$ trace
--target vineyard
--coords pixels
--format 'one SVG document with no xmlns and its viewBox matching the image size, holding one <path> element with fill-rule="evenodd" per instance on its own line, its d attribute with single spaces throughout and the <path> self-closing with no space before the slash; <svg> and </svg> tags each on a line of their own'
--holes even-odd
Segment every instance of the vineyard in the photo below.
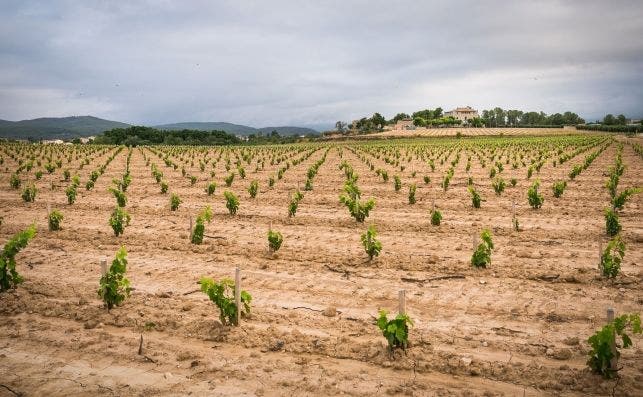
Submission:
<svg viewBox="0 0 643 397">
<path fill-rule="evenodd" d="M 643 346 L 638 315 L 643 310 L 643 149 L 641 139 L 599 134 L 563 135 L 560 129 L 540 137 L 524 131 L 508 136 L 431 137 L 412 139 L 315 142 L 289 145 L 208 147 L 2 144 L 0 148 L 0 244 L 4 244 L 0 285 L 0 395 L 153 395 L 157 394 L 236 395 L 503 395 L 636 396 L 643 390 Z M 612 367 L 608 336 L 618 334 L 618 365 Z M 616 321 L 608 323 L 606 309 L 614 308 Z"/>
</svg>

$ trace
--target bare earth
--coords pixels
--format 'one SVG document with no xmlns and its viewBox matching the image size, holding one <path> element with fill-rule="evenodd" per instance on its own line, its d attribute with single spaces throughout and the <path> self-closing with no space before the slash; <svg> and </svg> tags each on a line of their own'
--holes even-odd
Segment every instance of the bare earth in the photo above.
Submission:
<svg viewBox="0 0 643 397">
<path fill-rule="evenodd" d="M 562 198 L 553 198 L 552 181 L 565 178 L 573 165 L 582 163 L 588 151 L 555 168 L 548 160 L 539 173 L 545 201 L 540 211 L 528 207 L 526 169 L 504 169 L 505 179 L 516 176 L 519 184 L 496 197 L 486 169 L 472 156 L 472 174 L 485 203 L 474 211 L 467 191 L 466 152 L 446 193 L 439 185 L 449 162 L 432 170 L 415 156 L 403 171 L 370 156 L 377 168 L 387 169 L 391 178 L 386 184 L 350 150 L 332 147 L 293 219 L 286 216 L 290 194 L 305 182 L 307 168 L 323 156 L 325 145 L 300 164 L 290 168 L 271 190 L 266 181 L 280 167 L 267 165 L 261 172 L 248 165 L 246 180 L 236 177 L 231 189 L 242 198 L 238 216 L 229 216 L 223 199 L 225 168 L 217 163 L 217 192 L 209 198 L 204 191 L 210 172 L 186 165 L 188 172 L 200 177 L 195 186 L 145 148 L 132 150 L 132 183 L 127 194 L 132 223 L 118 239 L 107 223 L 115 201 L 106 189 L 124 172 L 127 149 L 119 154 L 89 192 L 83 187 L 89 173 L 105 161 L 108 155 L 96 158 L 79 172 L 82 180 L 77 203 L 68 206 L 61 171 L 43 176 L 35 203 L 23 203 L 19 191 L 9 189 L 9 176 L 18 165 L 5 155 L 0 178 L 0 243 L 35 220 L 39 234 L 18 257 L 18 269 L 26 281 L 16 289 L 0 295 L 0 395 L 72 396 L 77 395 L 347 395 L 534 396 L 639 395 L 643 389 L 643 339 L 637 335 L 632 349 L 623 350 L 619 384 L 590 373 L 586 366 L 587 338 L 604 324 L 606 309 L 613 306 L 617 314 L 643 311 L 643 195 L 633 196 L 620 217 L 627 249 L 621 275 L 612 282 L 598 277 L 598 238 L 604 235 L 603 209 L 609 201 L 604 174 L 615 159 L 616 144 L 611 145 L 569 185 Z M 218 322 L 218 309 L 197 287 L 200 276 L 233 277 L 236 266 L 242 267 L 243 287 L 253 295 L 253 314 L 238 327 L 225 328 Z M 97 295 L 101 258 L 110 261 L 122 243 L 128 250 L 128 276 L 135 290 L 123 305 L 107 313 Z M 396 312 L 398 291 L 406 290 L 408 312 L 414 321 L 408 351 L 388 354 L 386 342 L 372 320 L 381 307 Z M 345 177 L 337 165 L 346 159 L 358 173 L 363 198 L 374 197 L 378 204 L 365 224 L 356 223 L 339 201 Z M 478 270 L 471 267 L 472 233 L 491 227 L 496 247 L 490 268 Z M 189 243 L 188 219 L 209 204 L 216 214 L 202 246 Z M 622 157 L 627 167 L 619 186 L 643 186 L 643 159 L 626 143 Z M 178 192 L 184 202 L 176 213 L 169 210 L 168 195 L 162 195 L 145 162 L 143 152 L 163 170 L 171 192 Z M 376 224 L 383 247 L 382 254 L 369 264 L 359 240 L 367 225 Z M 284 234 L 284 245 L 274 258 L 267 253 L 266 233 L 270 223 Z M 47 232 L 46 203 L 64 213 L 63 231 Z M 440 227 L 430 226 L 428 214 L 434 200 L 444 217 Z M 511 203 L 515 200 L 522 231 L 511 231 Z M 253 178 L 261 182 L 258 198 L 251 200 L 246 189 Z M 407 204 L 408 184 L 418 184 L 417 204 Z M 391 176 L 401 175 L 403 190 L 395 193 Z M 142 355 L 137 354 L 141 335 L 144 341 Z M 421 180 L 425 174 L 432 178 L 428 186 Z M 76 171 L 79 161 L 64 166 Z"/>
</svg>

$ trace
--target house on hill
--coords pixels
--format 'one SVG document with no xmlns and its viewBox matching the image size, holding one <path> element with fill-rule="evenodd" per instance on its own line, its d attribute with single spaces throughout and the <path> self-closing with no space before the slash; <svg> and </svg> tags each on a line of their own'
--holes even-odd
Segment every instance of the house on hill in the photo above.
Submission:
<svg viewBox="0 0 643 397">
<path fill-rule="evenodd" d="M 445 112 L 444 115 L 448 118 L 450 116 L 458 120 L 460 120 L 464 123 L 467 123 L 471 119 L 479 117 L 478 111 L 468 106 L 464 107 L 459 107 L 450 111 Z"/>
</svg>

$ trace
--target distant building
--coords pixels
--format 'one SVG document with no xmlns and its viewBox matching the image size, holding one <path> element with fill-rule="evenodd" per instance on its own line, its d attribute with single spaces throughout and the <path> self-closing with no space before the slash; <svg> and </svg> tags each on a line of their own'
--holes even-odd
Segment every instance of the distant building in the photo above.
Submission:
<svg viewBox="0 0 643 397">
<path fill-rule="evenodd" d="M 464 107 L 459 107 L 453 110 L 443 113 L 446 117 L 450 116 L 456 119 L 460 120 L 464 123 L 471 119 L 479 117 L 478 111 L 468 106 Z"/>
<path fill-rule="evenodd" d="M 393 128 L 395 130 L 411 130 L 416 128 L 413 124 L 413 120 L 409 118 L 405 118 L 397 121 Z"/>
</svg>

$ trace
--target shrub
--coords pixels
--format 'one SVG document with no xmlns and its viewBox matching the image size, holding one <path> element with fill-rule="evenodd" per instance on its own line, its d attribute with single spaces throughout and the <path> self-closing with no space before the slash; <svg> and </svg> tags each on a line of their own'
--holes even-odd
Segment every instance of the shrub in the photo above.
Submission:
<svg viewBox="0 0 643 397">
<path fill-rule="evenodd" d="M 248 190 L 251 198 L 255 198 L 257 194 L 258 190 L 258 181 L 254 180 L 250 183 Z"/>
<path fill-rule="evenodd" d="M 108 190 L 113 194 L 116 199 L 118 207 L 125 207 L 127 202 L 127 198 L 124 192 L 116 188 L 112 187 L 111 186 Z"/>
<path fill-rule="evenodd" d="M 219 318 L 223 325 L 228 325 L 232 324 L 237 325 L 237 308 L 234 297 L 234 291 L 235 285 L 233 280 L 225 278 L 218 282 L 206 277 L 202 277 L 200 281 L 201 287 L 201 291 L 208 295 L 211 301 L 213 301 L 220 311 Z M 240 294 L 242 307 L 241 315 L 248 315 L 250 312 L 250 305 L 252 298 L 248 292 L 242 290 Z"/>
<path fill-rule="evenodd" d="M 72 184 L 66 188 L 65 193 L 67 197 L 68 201 L 68 204 L 71 205 L 75 202 L 77 195 L 77 189 L 76 185 Z"/>
<path fill-rule="evenodd" d="M 230 173 L 226 178 L 224 178 L 225 184 L 228 188 L 229 187 L 232 185 L 235 175 L 234 173 Z"/>
<path fill-rule="evenodd" d="M 54 209 L 49 213 L 48 218 L 48 226 L 50 231 L 56 231 L 61 229 L 60 225 L 64 217 L 62 213 L 57 210 Z"/>
<path fill-rule="evenodd" d="M 506 186 L 506 183 L 503 178 L 499 177 L 496 177 L 492 183 L 492 186 L 496 194 L 497 195 L 501 195 L 501 194 L 504 190 Z"/>
<path fill-rule="evenodd" d="M 409 204 L 415 204 L 416 202 L 415 194 L 416 192 L 416 184 L 414 183 L 409 186 L 409 190 L 408 199 Z"/>
<path fill-rule="evenodd" d="M 217 185 L 215 182 L 211 182 L 207 185 L 206 190 L 206 192 L 208 195 L 209 196 L 215 193 Z"/>
<path fill-rule="evenodd" d="M 34 202 L 36 196 L 37 190 L 35 186 L 36 185 L 31 184 L 31 185 L 24 188 L 22 192 L 22 199 L 26 202 Z"/>
<path fill-rule="evenodd" d="M 10 187 L 14 189 L 18 189 L 20 187 L 21 183 L 21 181 L 17 174 L 15 174 L 15 173 L 11 175 L 10 180 Z"/>
<path fill-rule="evenodd" d="M 281 233 L 277 231 L 269 230 L 268 233 L 268 239 L 269 249 L 271 252 L 275 252 L 279 250 L 281 246 L 283 241 L 283 237 Z"/>
<path fill-rule="evenodd" d="M 182 201 L 178 195 L 174 193 L 172 193 L 170 197 L 170 207 L 171 211 L 176 211 L 179 207 L 179 206 L 182 202 Z"/>
<path fill-rule="evenodd" d="M 404 351 L 408 345 L 409 326 L 413 326 L 413 322 L 407 314 L 398 314 L 393 320 L 388 320 L 388 312 L 382 309 L 379 313 L 379 317 L 377 321 L 378 328 L 382 331 L 383 335 L 387 340 L 389 349 L 392 350 L 396 348 L 402 348 Z"/>
<path fill-rule="evenodd" d="M 605 212 L 606 234 L 609 236 L 614 236 L 618 234 L 622 230 L 617 213 L 613 209 L 609 208 L 605 208 Z"/>
<path fill-rule="evenodd" d="M 512 178 L 511 177 L 510 182 L 513 188 L 514 187 L 515 187 L 517 183 L 517 179 L 516 178 Z"/>
<path fill-rule="evenodd" d="M 69 180 L 71 176 L 70 171 L 69 169 L 65 169 L 63 172 L 64 181 L 69 181 Z"/>
<path fill-rule="evenodd" d="M 100 286 L 98 292 L 98 296 L 102 298 L 109 312 L 115 306 L 119 306 L 129 295 L 131 291 L 130 283 L 125 274 L 127 270 L 127 251 L 123 245 L 116 253 L 115 257 L 109 269 L 100 279 Z"/>
<path fill-rule="evenodd" d="M 394 188 L 396 192 L 400 190 L 401 188 L 401 180 L 399 176 L 395 175 L 394 178 Z"/>
<path fill-rule="evenodd" d="M 538 189 L 540 184 L 539 180 L 536 180 L 528 190 L 528 201 L 531 207 L 535 209 L 537 209 L 541 208 L 542 204 L 543 204 L 544 200 L 543 196 L 538 193 Z"/>
<path fill-rule="evenodd" d="M 226 202 L 226 207 L 229 211 L 230 215 L 235 215 L 239 207 L 239 200 L 237 196 L 232 192 L 228 191 L 224 191 L 224 195 Z"/>
<path fill-rule="evenodd" d="M 191 176 L 190 177 L 190 185 L 193 186 L 196 182 L 197 181 L 197 177 L 193 175 Z"/>
<path fill-rule="evenodd" d="M 430 178 L 429 176 L 425 176 L 424 175 L 423 180 L 425 184 L 429 184 L 430 182 Z"/>
<path fill-rule="evenodd" d="M 212 211 L 210 206 L 206 206 L 202 211 L 196 218 L 196 224 L 191 234 L 191 244 L 201 244 L 203 241 L 205 226 L 204 224 L 207 220 L 208 224 L 212 219 Z"/>
<path fill-rule="evenodd" d="M 491 252 L 494 247 L 490 230 L 485 229 L 481 232 L 480 237 L 482 241 L 474 252 L 472 256 L 471 262 L 474 267 L 485 267 L 491 264 Z"/>
<path fill-rule="evenodd" d="M 163 194 L 167 193 L 169 187 L 167 182 L 164 180 L 163 179 L 160 183 L 160 192 Z"/>
<path fill-rule="evenodd" d="M 40 180 L 42 178 L 43 174 L 43 172 L 41 171 L 37 171 L 35 174 L 35 176 L 36 180 Z"/>
<path fill-rule="evenodd" d="M 593 372 L 601 375 L 605 378 L 609 379 L 617 376 L 616 370 L 611 369 L 611 361 L 614 359 L 619 360 L 621 353 L 617 348 L 612 353 L 612 345 L 615 341 L 617 336 L 621 336 L 623 349 L 632 346 L 632 339 L 625 333 L 625 329 L 629 326 L 634 334 L 642 334 L 640 315 L 636 314 L 625 314 L 616 318 L 594 334 L 588 339 L 591 349 L 588 353 L 589 357 L 587 364 Z"/>
<path fill-rule="evenodd" d="M 620 271 L 620 267 L 625 253 L 625 245 L 619 235 L 616 235 L 608 244 L 601 256 L 600 268 L 601 272 L 604 277 L 613 278 L 617 276 Z"/>
<path fill-rule="evenodd" d="M 366 252 L 369 257 L 369 261 L 373 259 L 373 257 L 378 256 L 382 248 L 381 242 L 376 239 L 377 233 L 375 228 L 372 224 L 362 236 L 361 234 L 361 240 L 363 245 Z"/>
<path fill-rule="evenodd" d="M 481 198 L 479 194 L 473 186 L 469 186 L 468 189 L 469 193 L 471 194 L 472 204 L 474 208 L 480 208 L 482 199 Z"/>
<path fill-rule="evenodd" d="M 0 293 L 11 288 L 15 288 L 23 279 L 16 270 L 16 263 L 15 258 L 16 254 L 26 247 L 28 243 L 36 234 L 36 227 L 34 223 L 26 229 L 14 235 L 10 240 L 6 242 L 0 254 Z"/>
<path fill-rule="evenodd" d="M 435 226 L 439 226 L 441 223 L 442 215 L 440 211 L 436 209 L 435 209 L 431 211 L 431 224 Z"/>
<path fill-rule="evenodd" d="M 122 235 L 125 227 L 129 225 L 131 218 L 127 211 L 118 206 L 117 206 L 112 213 L 109 219 L 109 224 L 112 228 L 114 232 L 115 236 Z"/>
<path fill-rule="evenodd" d="M 268 184 L 271 189 L 274 186 L 275 182 L 275 181 L 274 177 L 270 177 L 269 180 Z"/>
<path fill-rule="evenodd" d="M 620 193 L 615 196 L 612 201 L 612 205 L 613 209 L 617 210 L 621 210 L 630 197 L 641 192 L 641 188 L 627 188 Z"/>
<path fill-rule="evenodd" d="M 93 180 L 88 180 L 90 181 L 87 181 L 85 186 L 88 191 L 93 189 L 94 185 L 95 184 Z"/>
<path fill-rule="evenodd" d="M 558 198 L 561 197 L 565 189 L 567 184 L 566 181 L 562 181 L 558 181 L 554 182 L 553 187 L 552 186 L 553 190 L 554 197 Z"/>
</svg>

